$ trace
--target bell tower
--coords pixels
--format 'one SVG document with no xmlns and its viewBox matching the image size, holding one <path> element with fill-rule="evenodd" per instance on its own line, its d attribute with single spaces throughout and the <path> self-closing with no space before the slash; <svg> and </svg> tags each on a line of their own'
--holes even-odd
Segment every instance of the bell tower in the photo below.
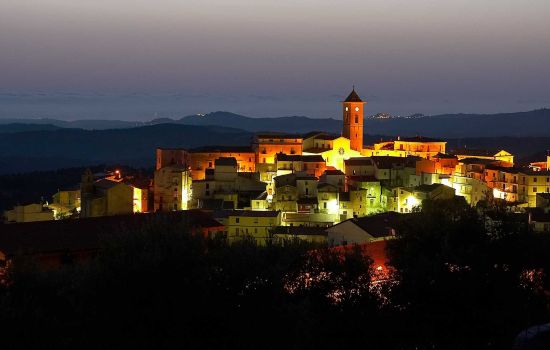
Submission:
<svg viewBox="0 0 550 350">
<path fill-rule="evenodd" d="M 354 88 L 342 104 L 343 110 L 343 136 L 350 139 L 350 145 L 351 149 L 361 152 L 363 148 L 363 109 L 365 102 L 363 102 L 356 92 Z"/>
</svg>

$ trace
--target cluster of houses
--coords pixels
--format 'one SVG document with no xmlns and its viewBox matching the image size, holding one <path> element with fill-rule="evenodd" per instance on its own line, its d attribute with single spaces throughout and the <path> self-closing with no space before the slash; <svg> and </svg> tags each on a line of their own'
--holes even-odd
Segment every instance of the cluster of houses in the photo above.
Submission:
<svg viewBox="0 0 550 350">
<path fill-rule="evenodd" d="M 89 218 L 144 213 L 200 210 L 221 224 L 219 232 L 230 241 L 249 236 L 262 245 L 269 240 L 298 238 L 335 245 L 383 240 L 393 235 L 392 223 L 397 215 L 410 213 L 426 199 L 449 199 L 459 195 L 473 207 L 481 201 L 498 201 L 506 203 L 518 211 L 526 211 L 534 228 L 541 231 L 550 231 L 550 152 L 545 160 L 523 168 L 515 167 L 513 155 L 503 150 L 491 152 L 467 149 L 448 151 L 445 140 L 416 136 L 384 140 L 369 146 L 363 146 L 363 108 L 365 104 L 354 89 L 342 104 L 343 128 L 341 136 L 322 132 L 303 134 L 259 133 L 249 147 L 206 147 L 194 149 L 156 148 L 156 169 L 152 178 L 127 176 L 117 171 L 107 174 L 93 174 L 89 171 L 83 174 L 80 186 L 58 192 L 48 206 L 36 205 L 16 207 L 4 214 L 7 222 L 37 221 L 74 216 Z"/>
</svg>

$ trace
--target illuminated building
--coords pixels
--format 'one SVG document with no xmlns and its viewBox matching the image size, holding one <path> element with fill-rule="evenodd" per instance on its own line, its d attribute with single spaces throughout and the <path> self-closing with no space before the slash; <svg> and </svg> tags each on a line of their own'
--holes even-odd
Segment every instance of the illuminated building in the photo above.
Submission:
<svg viewBox="0 0 550 350">
<path fill-rule="evenodd" d="M 504 167 L 490 164 L 485 166 L 484 174 L 485 176 L 484 181 L 488 187 L 492 189 L 494 198 L 506 200 L 508 202 L 517 202 L 521 201 L 520 197 L 520 193 L 518 190 L 518 185 L 519 169 L 511 167 Z"/>
<path fill-rule="evenodd" d="M 267 210 L 271 208 L 271 199 L 268 194 L 266 190 L 259 195 L 255 198 L 251 199 L 251 204 L 250 209 L 253 210 Z"/>
<path fill-rule="evenodd" d="M 319 179 L 319 183 L 327 183 L 332 185 L 336 187 L 340 193 L 346 190 L 346 176 L 342 171 L 334 169 L 327 169 L 322 174 Z"/>
<path fill-rule="evenodd" d="M 414 137 L 410 137 L 400 138 L 394 141 L 394 149 L 400 151 L 405 151 L 407 156 L 416 156 L 428 159 L 430 159 L 434 156 L 440 153 L 444 154 L 446 150 L 446 141 L 438 139 L 419 136 Z"/>
<path fill-rule="evenodd" d="M 513 166 L 514 162 L 514 156 L 510 153 L 504 150 L 497 151 L 493 150 L 489 150 L 469 149 L 463 148 L 465 149 L 458 149 L 453 151 L 452 153 L 457 156 L 458 160 L 461 160 L 465 158 L 475 158 L 482 159 L 495 160 L 500 161 L 506 163 L 501 163 L 502 166 Z"/>
<path fill-rule="evenodd" d="M 61 218 L 69 216 L 74 212 L 80 212 L 81 200 L 80 186 L 73 188 L 68 188 L 60 190 L 52 196 L 52 203 L 47 206 L 54 211 L 56 218 Z"/>
<path fill-rule="evenodd" d="M 395 236 L 395 227 L 399 214 L 394 212 L 390 212 L 359 218 L 351 218 L 326 229 L 327 233 L 327 240 L 331 246 L 342 246 L 354 244 L 361 244 L 390 239 Z"/>
<path fill-rule="evenodd" d="M 467 203 L 474 206 L 481 200 L 485 200 L 487 198 L 487 194 L 493 189 L 490 189 L 484 181 L 474 178 L 473 178 L 456 174 L 452 176 L 451 184 L 455 191 L 455 195 L 464 197 Z"/>
<path fill-rule="evenodd" d="M 400 157 L 415 156 L 430 159 L 439 153 L 444 154 L 446 150 L 446 141 L 438 139 L 419 136 L 414 137 L 399 137 L 395 140 L 385 141 L 381 141 L 369 147 L 364 148 L 361 154 L 364 156 L 383 156 Z"/>
<path fill-rule="evenodd" d="M 274 177 L 274 196 L 273 198 L 275 209 L 285 212 L 312 211 L 317 205 L 317 187 L 318 179 L 314 176 L 303 173 L 294 173 L 285 175 Z"/>
<path fill-rule="evenodd" d="M 325 244 L 327 243 L 327 233 L 325 227 L 311 226 L 276 226 L 272 231 L 273 241 L 283 244 L 297 240 L 308 241 L 306 242 Z"/>
<path fill-rule="evenodd" d="M 321 155 L 325 162 L 327 167 L 331 167 L 339 170 L 344 171 L 344 162 L 348 159 L 355 157 L 360 157 L 360 152 L 352 149 L 351 146 L 351 142 L 348 138 L 342 137 L 338 137 L 326 143 L 329 148 L 312 148 L 304 150 L 304 154 L 311 155 Z"/>
<path fill-rule="evenodd" d="M 543 193 L 550 193 L 550 171 L 537 171 L 523 170 L 518 173 L 518 184 L 517 184 L 519 193 L 518 196 L 520 201 L 527 203 L 528 207 L 537 207 L 537 195 Z"/>
<path fill-rule="evenodd" d="M 429 185 L 422 185 L 414 187 L 398 187 L 392 188 L 390 193 L 391 197 L 387 199 L 388 201 L 388 210 L 403 213 L 409 213 L 413 211 L 413 209 L 421 205 L 423 200 L 440 200 L 450 199 L 455 196 L 455 192 L 454 188 L 440 184 L 433 184 Z"/>
<path fill-rule="evenodd" d="M 81 208 L 80 217 L 92 217 L 128 214 L 134 213 L 134 191 L 133 187 L 122 182 L 104 178 L 94 181 L 92 174 L 88 172 L 84 174 L 81 186 Z"/>
<path fill-rule="evenodd" d="M 185 210 L 190 208 L 189 204 L 192 199 L 192 195 L 191 188 L 192 184 L 191 173 L 186 167 L 178 166 L 167 166 L 155 171 L 154 176 L 154 211 L 162 211 Z"/>
<path fill-rule="evenodd" d="M 262 193 L 266 191 L 266 183 L 259 181 L 259 173 L 253 172 L 238 172 L 238 165 L 237 160 L 233 157 L 222 157 L 215 160 L 213 169 L 208 169 L 205 179 L 193 181 L 193 192 L 194 202 L 193 206 L 206 209 L 219 209 L 215 200 L 221 201 L 223 208 L 229 208 L 234 209 L 247 207 L 251 204 L 251 200 L 256 198 Z M 210 203 L 214 203 L 215 207 L 211 208 Z"/>
<path fill-rule="evenodd" d="M 252 172 L 256 171 L 256 154 L 251 147 L 231 147 L 213 146 L 211 147 L 203 147 L 189 150 L 189 161 L 188 165 L 191 170 L 191 175 L 193 180 L 201 180 L 205 178 L 207 169 L 213 169 L 216 159 L 232 157 L 236 159 L 237 163 L 237 171 L 242 172 Z"/>
<path fill-rule="evenodd" d="M 125 178 L 121 181 L 133 188 L 133 213 L 140 213 L 152 211 L 153 207 L 149 199 L 150 190 L 152 186 L 151 180 L 144 178 L 138 178 L 133 177 L 129 178 Z"/>
<path fill-rule="evenodd" d="M 4 219 L 6 223 L 21 223 L 28 222 L 45 221 L 54 220 L 54 211 L 48 208 L 40 203 L 34 203 L 32 204 L 15 206 L 12 210 L 8 210 L 4 212 Z"/>
<path fill-rule="evenodd" d="M 368 102 L 363 102 L 354 89 L 342 103 L 343 119 L 343 137 L 344 137 L 350 140 L 350 148 L 360 153 L 363 148 L 363 106 Z"/>
<path fill-rule="evenodd" d="M 375 176 L 375 167 L 373 159 L 370 157 L 355 157 L 344 161 L 344 172 L 347 177 L 354 176 Z"/>
<path fill-rule="evenodd" d="M 416 176 L 416 161 L 420 158 L 416 157 L 399 157 L 379 156 L 370 157 L 373 161 L 374 167 L 374 175 L 376 179 L 392 186 L 411 186 L 415 176 Z"/>
<path fill-rule="evenodd" d="M 550 170 L 550 150 L 547 150 L 547 153 L 546 160 L 542 161 L 532 162 L 530 163 L 529 168 L 530 168 L 535 171 L 543 171 Z"/>
<path fill-rule="evenodd" d="M 262 163 L 273 164 L 275 163 L 275 158 L 278 153 L 283 153 L 289 155 L 302 155 L 302 144 L 303 138 L 299 135 L 275 133 L 268 133 L 266 134 L 256 134 L 254 142 L 254 147 L 258 164 Z"/>
<path fill-rule="evenodd" d="M 528 221 L 534 232 L 543 232 L 547 233 L 550 232 L 550 214 L 549 212 L 539 211 L 529 212 L 529 217 Z"/>
<path fill-rule="evenodd" d="M 320 153 L 324 151 L 332 148 L 332 141 L 340 136 L 335 135 L 324 132 L 311 132 L 303 135 L 303 150 L 305 153 L 307 149 L 309 153 Z"/>
<path fill-rule="evenodd" d="M 294 226 L 317 227 L 329 227 L 339 220 L 338 216 L 334 214 L 329 214 L 318 212 L 283 212 L 282 215 L 282 220 L 281 225 L 286 226 Z"/>
<path fill-rule="evenodd" d="M 277 175 L 278 176 L 296 172 L 304 172 L 313 176 L 320 176 L 326 170 L 326 164 L 323 158 L 318 155 L 289 155 L 282 153 L 280 153 L 275 156 Z"/>
<path fill-rule="evenodd" d="M 329 214 L 339 214 L 339 194 L 338 187 L 334 185 L 327 183 L 319 183 L 317 187 L 317 199 L 319 210 L 319 212 Z"/>
<path fill-rule="evenodd" d="M 234 210 L 226 212 L 227 218 L 227 238 L 229 242 L 242 239 L 252 239 L 258 244 L 263 245 L 272 238 L 271 232 L 273 228 L 281 225 L 281 213 L 278 211 L 262 211 L 240 210 Z"/>
<path fill-rule="evenodd" d="M 455 169 L 458 164 L 458 160 L 457 156 L 439 153 L 426 160 L 425 158 L 417 160 L 416 165 L 417 174 L 426 173 L 443 174 L 452 175 L 455 171 Z"/>
<path fill-rule="evenodd" d="M 186 150 L 182 149 L 166 148 L 156 148 L 156 170 L 169 166 L 175 166 L 186 167 L 189 163 L 189 154 Z"/>
<path fill-rule="evenodd" d="M 348 179 L 349 183 L 348 185 L 353 214 L 354 215 L 359 217 L 369 215 L 386 211 L 386 203 L 382 196 L 382 189 L 380 181 L 377 180 L 369 176 L 353 176 Z"/>
</svg>

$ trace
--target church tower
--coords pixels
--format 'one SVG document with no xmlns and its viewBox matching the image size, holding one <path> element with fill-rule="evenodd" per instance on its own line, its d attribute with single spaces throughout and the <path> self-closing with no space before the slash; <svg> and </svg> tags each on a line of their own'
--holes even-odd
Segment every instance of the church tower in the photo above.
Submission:
<svg viewBox="0 0 550 350">
<path fill-rule="evenodd" d="M 350 145 L 351 149 L 361 152 L 363 148 L 363 107 L 366 102 L 363 102 L 354 89 L 343 102 L 343 136 L 350 139 Z"/>
</svg>

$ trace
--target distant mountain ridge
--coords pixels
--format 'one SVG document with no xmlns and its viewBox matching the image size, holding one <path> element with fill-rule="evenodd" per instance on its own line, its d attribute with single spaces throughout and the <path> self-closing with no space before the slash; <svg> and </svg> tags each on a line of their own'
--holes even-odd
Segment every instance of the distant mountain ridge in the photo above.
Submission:
<svg viewBox="0 0 550 350">
<path fill-rule="evenodd" d="M 135 128 L 123 129 L 95 130 L 72 129 L 42 130 L 0 134 L 0 174 L 23 172 L 38 170 L 51 170 L 64 167 L 86 166 L 97 164 L 120 164 L 138 167 L 153 167 L 155 163 L 155 151 L 156 147 L 179 148 L 191 148 L 210 145 L 230 146 L 228 145 L 243 146 L 250 145 L 253 134 L 242 130 L 213 126 L 197 126 L 170 124 L 159 124 Z"/>
<path fill-rule="evenodd" d="M 545 136 L 550 135 L 550 109 L 544 109 L 523 112 L 490 114 L 446 114 L 414 118 L 364 119 L 364 130 L 366 134 L 373 134 L 411 136 L 419 135 L 446 138 L 481 137 L 492 137 L 507 136 L 512 137 Z M 146 122 L 135 122 L 116 120 L 89 120 L 67 121 L 52 119 L 0 119 L 0 134 L 7 123 L 46 125 L 42 129 L 46 130 L 51 129 L 51 126 L 63 128 L 74 128 L 90 130 L 121 129 L 163 124 L 174 124 L 204 126 L 214 126 L 235 128 L 251 132 L 271 131 L 305 133 L 312 130 L 323 131 L 340 134 L 343 122 L 339 119 L 326 118 L 326 119 L 297 116 L 266 118 L 253 118 L 229 112 L 218 111 L 203 115 L 192 115 L 183 117 L 179 119 L 161 118 Z M 37 130 L 41 127 L 32 127 Z"/>
</svg>

